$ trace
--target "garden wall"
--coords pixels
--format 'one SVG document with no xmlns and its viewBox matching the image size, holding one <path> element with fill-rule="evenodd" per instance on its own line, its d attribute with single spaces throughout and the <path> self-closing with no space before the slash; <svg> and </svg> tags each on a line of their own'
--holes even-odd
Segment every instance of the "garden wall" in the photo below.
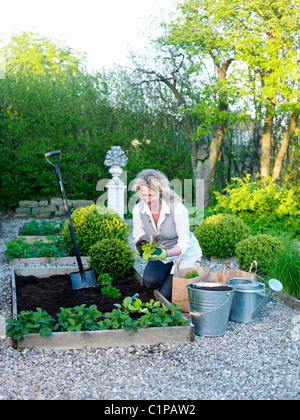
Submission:
<svg viewBox="0 0 300 420">
<path fill-rule="evenodd" d="M 15 210 L 15 217 L 23 217 L 36 216 L 41 218 L 54 217 L 52 216 L 60 217 L 64 217 L 65 213 L 62 200 L 60 197 L 55 197 L 48 200 L 32 201 L 20 201 L 19 206 Z M 86 207 L 96 203 L 91 200 L 68 200 L 68 205 L 70 209 L 74 209 L 82 207 Z"/>
</svg>

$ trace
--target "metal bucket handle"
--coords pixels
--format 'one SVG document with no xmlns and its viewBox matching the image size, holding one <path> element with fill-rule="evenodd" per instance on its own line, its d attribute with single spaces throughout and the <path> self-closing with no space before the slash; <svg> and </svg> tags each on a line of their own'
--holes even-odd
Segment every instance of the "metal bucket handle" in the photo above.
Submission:
<svg viewBox="0 0 300 420">
<path fill-rule="evenodd" d="M 205 312 L 202 313 L 198 312 L 191 312 L 191 309 L 189 304 L 187 300 L 188 300 L 188 295 L 187 293 L 186 300 L 186 304 L 189 309 L 189 313 L 191 316 L 200 317 L 207 314 L 214 312 L 218 310 L 222 307 L 227 303 L 231 296 L 231 294 L 229 291 L 227 294 L 228 298 L 218 307 L 212 310 Z"/>
</svg>

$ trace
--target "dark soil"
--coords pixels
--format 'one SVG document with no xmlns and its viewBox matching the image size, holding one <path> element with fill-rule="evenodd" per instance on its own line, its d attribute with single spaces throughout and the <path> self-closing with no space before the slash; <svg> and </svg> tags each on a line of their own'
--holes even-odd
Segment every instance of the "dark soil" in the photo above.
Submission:
<svg viewBox="0 0 300 420">
<path fill-rule="evenodd" d="M 203 286 L 199 286 L 195 284 L 191 284 L 189 287 L 194 289 L 208 291 L 232 291 L 233 289 L 231 287 L 227 286 L 215 286 L 209 287 Z"/>
<path fill-rule="evenodd" d="M 154 298 L 153 293 L 140 284 L 133 276 L 122 279 L 115 280 L 112 285 L 120 290 L 121 296 L 118 300 L 114 300 L 101 294 L 102 285 L 95 288 L 86 288 L 73 290 L 71 284 L 70 275 L 61 275 L 59 276 L 53 276 L 46 279 L 40 279 L 33 276 L 26 277 L 16 276 L 17 309 L 19 314 L 22 311 L 34 311 L 39 307 L 57 320 L 56 316 L 60 311 L 60 307 L 67 308 L 72 308 L 78 305 L 84 304 L 88 307 L 95 304 L 102 313 L 113 311 L 115 303 L 122 303 L 124 298 L 128 296 L 132 297 L 138 292 L 139 298 L 142 302 L 147 302 Z"/>
</svg>

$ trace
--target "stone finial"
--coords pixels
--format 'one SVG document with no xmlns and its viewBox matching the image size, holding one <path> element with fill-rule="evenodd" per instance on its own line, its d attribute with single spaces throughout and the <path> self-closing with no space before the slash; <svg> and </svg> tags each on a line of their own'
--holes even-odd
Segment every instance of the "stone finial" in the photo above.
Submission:
<svg viewBox="0 0 300 420">
<path fill-rule="evenodd" d="M 106 155 L 106 159 L 104 163 L 107 166 L 119 165 L 120 166 L 126 166 L 128 159 L 125 154 L 122 150 L 120 146 L 112 146 L 110 150 L 108 151 Z"/>
</svg>

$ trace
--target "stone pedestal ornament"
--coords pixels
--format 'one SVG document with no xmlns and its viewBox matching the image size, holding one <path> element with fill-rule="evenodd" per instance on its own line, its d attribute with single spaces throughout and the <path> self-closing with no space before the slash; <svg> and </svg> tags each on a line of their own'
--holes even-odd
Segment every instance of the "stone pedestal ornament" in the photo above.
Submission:
<svg viewBox="0 0 300 420">
<path fill-rule="evenodd" d="M 107 207 L 113 209 L 119 214 L 122 219 L 124 219 L 124 194 L 127 187 L 120 178 L 123 171 L 122 167 L 126 166 L 128 159 L 125 154 L 122 150 L 120 146 L 112 146 L 110 150 L 107 152 L 106 157 L 104 164 L 110 167 L 109 172 L 112 176 L 112 179 L 107 182 L 106 186 L 107 190 Z"/>
</svg>

